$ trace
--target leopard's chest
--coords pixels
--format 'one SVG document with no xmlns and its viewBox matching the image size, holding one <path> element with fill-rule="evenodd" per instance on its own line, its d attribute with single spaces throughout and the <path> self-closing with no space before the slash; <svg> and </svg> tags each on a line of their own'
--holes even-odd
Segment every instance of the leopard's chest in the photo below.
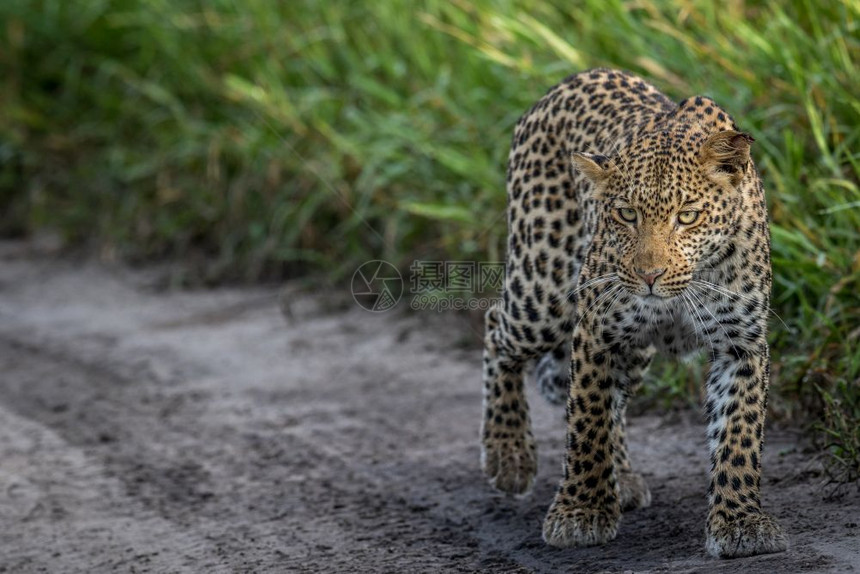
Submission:
<svg viewBox="0 0 860 574">
<path fill-rule="evenodd" d="M 704 335 L 701 331 L 701 326 L 694 323 L 696 311 L 680 302 L 670 305 L 651 306 L 647 303 L 635 302 L 622 312 L 617 327 L 622 335 L 621 340 L 625 340 L 634 347 L 646 347 L 653 346 L 661 353 L 672 356 L 683 356 L 701 348 L 704 342 L 707 347 L 707 339 L 703 340 Z"/>
</svg>

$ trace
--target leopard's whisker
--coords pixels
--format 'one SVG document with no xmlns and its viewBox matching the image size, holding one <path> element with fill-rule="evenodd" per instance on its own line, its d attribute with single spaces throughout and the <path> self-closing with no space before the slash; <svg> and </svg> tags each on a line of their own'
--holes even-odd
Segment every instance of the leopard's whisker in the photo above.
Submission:
<svg viewBox="0 0 860 574">
<path fill-rule="evenodd" d="M 737 356 L 741 356 L 736 347 L 733 340 L 729 335 L 725 328 L 719 320 L 701 299 L 697 294 L 693 288 L 688 291 L 689 296 L 699 303 L 711 316 L 717 324 L 722 330 L 724 334 L 734 350 Z"/>
<path fill-rule="evenodd" d="M 618 290 L 623 289 L 623 285 L 619 283 L 610 286 L 600 293 L 582 315 L 579 319 L 574 328 L 574 332 L 582 322 L 595 307 L 601 301 L 606 299 Z"/>
<path fill-rule="evenodd" d="M 712 288 L 714 290 L 719 292 L 724 295 L 753 301 L 757 303 L 760 303 L 759 299 L 751 296 L 738 293 L 718 284 L 700 279 L 692 279 L 691 282 Z"/>
<path fill-rule="evenodd" d="M 696 338 L 696 344 L 698 344 L 700 337 L 699 332 L 695 323 L 695 318 L 689 305 L 684 293 L 680 293 L 680 300 L 683 305 L 688 315 L 693 322 L 693 331 Z"/>
<path fill-rule="evenodd" d="M 716 352 L 714 343 L 711 334 L 707 332 L 707 326 L 703 318 L 696 309 L 696 305 L 690 297 L 688 292 L 683 292 L 684 299 L 689 302 L 689 309 L 697 316 L 700 323 L 702 327 L 702 332 L 707 335 L 710 343 L 712 354 L 713 360 L 716 360 Z"/>
<path fill-rule="evenodd" d="M 614 305 L 620 297 L 624 290 L 623 288 L 615 289 L 612 296 L 604 300 L 604 304 L 597 307 L 594 311 L 595 314 L 602 311 L 599 324 L 600 328 L 600 333 L 602 334 L 604 328 L 607 315 L 610 312 Z"/>
<path fill-rule="evenodd" d="M 711 345 L 711 354 L 716 360 L 716 347 L 713 336 L 708 331 L 708 327 L 704 317 L 699 311 L 698 306 L 691 296 L 689 292 L 684 294 L 690 303 L 690 307 L 699 319 L 699 324 L 702 325 L 702 333 L 708 336 L 708 340 Z"/>
<path fill-rule="evenodd" d="M 609 314 L 614 308 L 615 305 L 624 294 L 624 289 L 618 289 L 604 312 L 600 325 L 602 333 L 606 325 L 606 320 Z"/>
<path fill-rule="evenodd" d="M 568 292 L 567 297 L 569 299 L 583 290 L 588 287 L 601 283 L 607 282 L 617 278 L 617 274 L 613 272 L 590 279 L 583 284 L 578 286 L 574 289 Z"/>
<path fill-rule="evenodd" d="M 761 301 L 757 298 L 732 291 L 725 287 L 717 285 L 713 283 L 702 280 L 693 279 L 691 282 L 703 287 L 710 289 L 726 297 L 734 298 L 738 298 L 761 304 Z M 785 322 L 782 318 L 773 308 L 768 305 L 766 309 L 775 316 L 790 333 L 792 330 Z"/>
</svg>

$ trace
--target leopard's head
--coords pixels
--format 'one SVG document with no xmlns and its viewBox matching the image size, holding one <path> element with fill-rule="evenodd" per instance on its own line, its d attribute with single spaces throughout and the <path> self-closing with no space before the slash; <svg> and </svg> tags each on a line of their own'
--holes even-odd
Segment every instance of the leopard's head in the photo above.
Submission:
<svg viewBox="0 0 860 574">
<path fill-rule="evenodd" d="M 610 157 L 578 152 L 571 155 L 573 164 L 594 183 L 593 195 L 598 201 L 600 217 L 599 232 L 610 254 L 609 261 L 622 285 L 630 292 L 645 298 L 656 297 L 665 300 L 681 294 L 689 285 L 696 271 L 706 269 L 711 259 L 727 246 L 727 240 L 736 230 L 743 206 L 741 184 L 749 170 L 751 136 L 735 131 L 725 131 L 709 134 L 698 126 L 685 125 L 641 134 L 630 139 Z"/>
</svg>

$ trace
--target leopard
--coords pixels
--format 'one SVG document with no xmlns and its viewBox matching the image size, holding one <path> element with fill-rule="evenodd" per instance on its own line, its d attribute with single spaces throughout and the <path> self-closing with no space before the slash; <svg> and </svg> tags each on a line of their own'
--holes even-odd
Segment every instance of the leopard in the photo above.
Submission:
<svg viewBox="0 0 860 574">
<path fill-rule="evenodd" d="M 763 437 L 770 372 L 770 355 L 767 337 L 772 277 L 768 215 L 763 183 L 749 151 L 755 138 L 740 130 L 732 117 L 709 96 L 693 96 L 676 103 L 644 79 L 626 71 L 600 68 L 573 74 L 548 91 L 516 122 L 507 163 L 507 240 L 504 279 L 498 304 L 486 311 L 483 357 L 483 413 L 480 433 L 482 470 L 492 487 L 508 495 L 527 496 L 535 482 L 539 459 L 523 380 L 532 365 L 540 392 L 552 401 L 566 404 L 566 435 L 561 479 L 543 522 L 542 537 L 549 546 L 566 548 L 606 544 L 616 538 L 622 513 L 650 506 L 651 493 L 642 475 L 633 469 L 627 447 L 626 411 L 655 354 L 681 358 L 698 353 L 708 358 L 703 397 L 710 466 L 704 548 L 712 557 L 728 558 L 786 551 L 789 542 L 777 519 L 763 511 L 760 492 Z"/>
</svg>

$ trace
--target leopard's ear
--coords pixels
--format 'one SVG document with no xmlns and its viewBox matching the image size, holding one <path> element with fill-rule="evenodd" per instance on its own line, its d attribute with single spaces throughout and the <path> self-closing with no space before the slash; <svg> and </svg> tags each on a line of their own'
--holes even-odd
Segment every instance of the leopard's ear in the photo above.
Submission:
<svg viewBox="0 0 860 574">
<path fill-rule="evenodd" d="M 606 156 L 582 152 L 573 152 L 571 155 L 571 160 L 575 168 L 595 184 L 603 182 L 611 173 L 615 167 L 614 162 Z"/>
<path fill-rule="evenodd" d="M 714 133 L 706 139 L 699 154 L 699 160 L 708 175 L 717 180 L 728 181 L 734 188 L 743 180 L 750 158 L 750 145 L 755 139 L 748 134 L 731 130 Z"/>
</svg>

